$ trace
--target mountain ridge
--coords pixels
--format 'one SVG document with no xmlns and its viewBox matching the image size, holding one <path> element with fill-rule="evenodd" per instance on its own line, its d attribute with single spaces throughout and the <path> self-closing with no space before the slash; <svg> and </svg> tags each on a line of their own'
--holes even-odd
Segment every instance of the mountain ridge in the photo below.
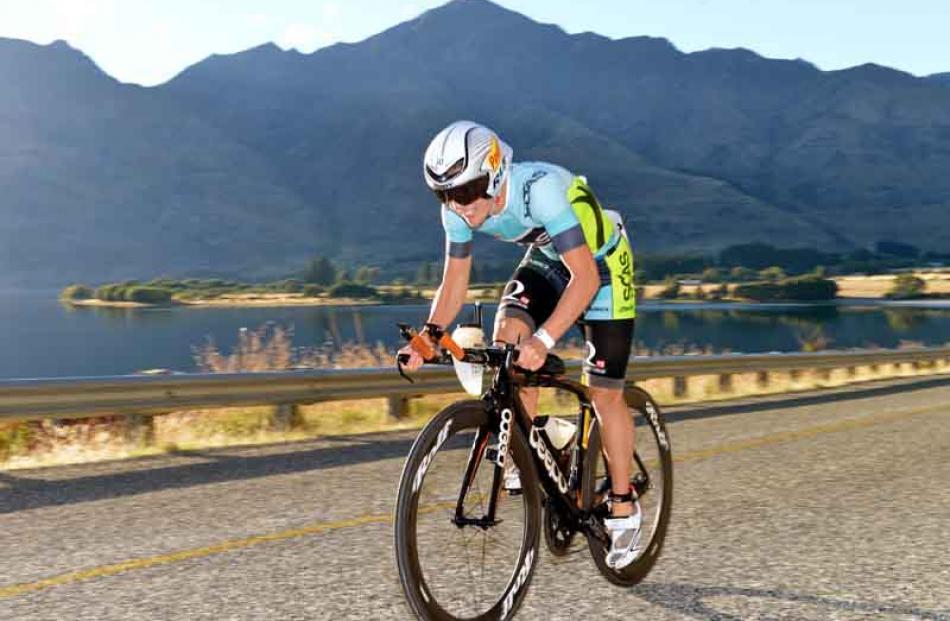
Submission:
<svg viewBox="0 0 950 621">
<path fill-rule="evenodd" d="M 940 252 L 950 248 L 950 183 L 941 172 L 950 166 L 950 91 L 935 81 L 869 63 L 828 73 L 803 60 L 770 59 L 743 48 L 682 52 L 665 38 L 640 36 L 613 39 L 590 33 L 571 34 L 483 0 L 456 0 L 356 43 L 335 44 L 306 55 L 267 44 L 197 62 L 163 85 L 147 88 L 118 83 L 67 44 L 16 48 L 0 40 L 0 79 L 13 86 L 0 93 L 0 181 L 10 188 L 0 205 L 9 226 L 0 227 L 0 253 L 8 259 L 0 279 L 37 278 L 64 263 L 54 278 L 75 280 L 217 273 L 261 278 L 287 274 L 317 253 L 351 264 L 376 264 L 395 274 L 414 273 L 417 259 L 438 260 L 443 244 L 437 206 L 422 182 L 420 158 L 430 136 L 453 119 L 474 118 L 496 129 L 515 147 L 515 160 L 546 159 L 588 176 L 601 201 L 623 212 L 638 252 L 713 252 L 745 240 L 845 251 L 890 238 Z M 476 251 L 490 260 L 512 260 L 518 248 L 481 240 Z"/>
</svg>

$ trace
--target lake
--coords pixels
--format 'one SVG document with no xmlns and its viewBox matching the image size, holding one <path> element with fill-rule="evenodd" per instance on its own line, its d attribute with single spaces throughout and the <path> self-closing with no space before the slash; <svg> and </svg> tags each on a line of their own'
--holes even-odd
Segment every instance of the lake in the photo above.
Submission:
<svg viewBox="0 0 950 621">
<path fill-rule="evenodd" d="M 208 308 L 190 307 L 143 309 L 75 308 L 57 302 L 57 291 L 0 291 L 0 378 L 93 376 L 126 374 L 145 369 L 164 368 L 185 372 L 196 371 L 192 348 L 211 340 L 225 353 L 236 343 L 240 328 L 256 329 L 269 322 L 292 329 L 294 346 L 337 348 L 347 342 L 398 344 L 397 321 L 419 325 L 426 317 L 429 305 L 333 307 Z M 805 341 L 819 339 L 836 349 L 871 346 L 898 347 L 903 341 L 935 346 L 950 343 L 950 302 L 903 303 L 848 301 L 831 304 L 810 305 L 784 304 L 675 303 L 643 302 L 638 311 L 636 332 L 637 352 L 677 352 L 684 349 L 723 352 L 801 351 Z M 485 325 L 490 327 L 496 306 L 485 307 Z M 467 306 L 461 317 L 469 317 L 471 306 Z M 570 338 L 579 339 L 579 332 L 573 331 Z"/>
</svg>

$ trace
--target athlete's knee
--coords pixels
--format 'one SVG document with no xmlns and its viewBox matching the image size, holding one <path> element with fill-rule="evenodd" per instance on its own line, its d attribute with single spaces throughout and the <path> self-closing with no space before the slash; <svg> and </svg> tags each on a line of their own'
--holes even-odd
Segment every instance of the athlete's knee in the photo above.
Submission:
<svg viewBox="0 0 950 621">
<path fill-rule="evenodd" d="M 608 410 L 622 406 L 624 403 L 623 387 L 592 387 L 589 388 L 591 400 L 596 410 L 601 411 Z"/>
</svg>

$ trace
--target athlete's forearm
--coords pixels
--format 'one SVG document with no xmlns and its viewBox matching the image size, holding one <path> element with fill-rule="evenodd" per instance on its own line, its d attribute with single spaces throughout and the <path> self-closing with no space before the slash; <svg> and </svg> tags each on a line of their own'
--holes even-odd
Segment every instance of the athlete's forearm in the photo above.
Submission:
<svg viewBox="0 0 950 621">
<path fill-rule="evenodd" d="M 463 259 L 447 257 L 442 282 L 437 290 L 431 307 L 428 321 L 446 329 L 458 314 L 464 304 L 468 288 L 471 262 L 471 256 Z"/>
<path fill-rule="evenodd" d="M 600 286 L 599 280 L 595 269 L 592 279 L 589 274 L 582 275 L 578 274 L 572 276 L 552 314 L 542 326 L 554 340 L 559 340 L 571 327 L 588 307 Z"/>
</svg>

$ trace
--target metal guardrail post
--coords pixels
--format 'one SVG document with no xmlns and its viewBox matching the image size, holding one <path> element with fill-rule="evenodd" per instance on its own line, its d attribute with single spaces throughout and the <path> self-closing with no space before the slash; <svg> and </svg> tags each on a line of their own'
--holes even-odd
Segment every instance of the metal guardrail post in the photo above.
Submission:
<svg viewBox="0 0 950 621">
<path fill-rule="evenodd" d="M 154 415 L 148 414 L 131 414 L 126 417 L 126 441 L 130 444 L 141 446 L 146 446 L 152 444 L 155 436 Z"/>
<path fill-rule="evenodd" d="M 733 388 L 733 374 L 723 373 L 718 376 L 718 387 L 720 391 L 725 392 L 731 391 Z"/>
<path fill-rule="evenodd" d="M 687 378 L 684 376 L 675 376 L 673 379 L 673 395 L 676 397 L 683 397 L 687 395 L 688 391 L 688 387 Z"/>
<path fill-rule="evenodd" d="M 276 431 L 289 431 L 302 425 L 302 417 L 300 413 L 299 408 L 296 404 L 286 403 L 278 405 L 272 419 L 272 429 Z"/>
<path fill-rule="evenodd" d="M 409 398 L 402 396 L 391 396 L 387 398 L 387 414 L 390 419 L 399 420 L 407 417 L 409 413 Z"/>
</svg>

